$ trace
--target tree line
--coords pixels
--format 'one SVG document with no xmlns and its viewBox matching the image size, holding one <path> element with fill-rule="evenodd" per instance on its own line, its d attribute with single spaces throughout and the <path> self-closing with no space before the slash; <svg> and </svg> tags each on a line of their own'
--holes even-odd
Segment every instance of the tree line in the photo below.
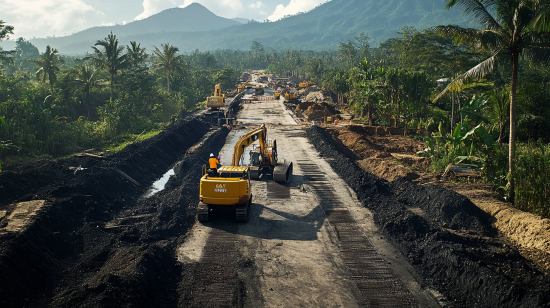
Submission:
<svg viewBox="0 0 550 308">
<path fill-rule="evenodd" d="M 79 57 L 61 55 L 58 50 L 48 45 L 43 53 L 23 38 L 16 39 L 16 48 L 12 51 L 0 50 L 0 135 L 2 156 L 20 158 L 42 156 L 59 157 L 89 148 L 101 148 L 131 139 L 140 134 L 159 130 L 178 117 L 199 107 L 206 97 L 211 95 L 215 84 L 220 83 L 227 89 L 233 88 L 240 74 L 236 69 L 228 67 L 223 68 L 205 63 L 203 54 L 190 56 L 179 53 L 178 48 L 167 43 L 153 49 L 150 53 L 138 43 L 133 41 L 126 45 L 121 44 L 114 33 L 110 33 L 103 39 L 98 40 L 87 55 Z M 0 21 L 0 41 L 15 33 L 14 28 Z"/>
</svg>

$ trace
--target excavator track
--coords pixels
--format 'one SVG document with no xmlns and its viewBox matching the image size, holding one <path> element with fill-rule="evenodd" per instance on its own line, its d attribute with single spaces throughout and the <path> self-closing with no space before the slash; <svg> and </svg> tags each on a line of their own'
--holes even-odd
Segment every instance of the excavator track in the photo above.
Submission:
<svg viewBox="0 0 550 308">
<path fill-rule="evenodd" d="M 250 206 L 252 199 L 252 195 L 249 200 L 246 204 L 238 205 L 236 207 L 236 221 L 239 222 L 248 222 L 248 218 Z"/>
<path fill-rule="evenodd" d="M 197 218 L 199 222 L 205 222 L 209 220 L 209 210 L 208 205 L 200 201 L 197 210 Z"/>
<path fill-rule="evenodd" d="M 273 178 L 275 182 L 280 183 L 289 183 L 292 177 L 293 167 L 293 163 L 291 162 L 287 162 L 278 165 L 274 168 L 273 173 Z"/>
<path fill-rule="evenodd" d="M 259 180 L 260 178 L 261 173 L 259 167 L 255 167 L 251 166 L 249 169 L 250 173 L 250 179 L 253 180 Z"/>
</svg>

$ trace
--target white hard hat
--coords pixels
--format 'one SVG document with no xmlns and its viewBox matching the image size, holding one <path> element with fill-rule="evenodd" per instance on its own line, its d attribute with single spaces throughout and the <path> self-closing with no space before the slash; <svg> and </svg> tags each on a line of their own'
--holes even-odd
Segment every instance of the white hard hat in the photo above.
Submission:
<svg viewBox="0 0 550 308">
<path fill-rule="evenodd" d="M 214 157 L 214 154 L 212 153 L 211 152 L 210 157 Z"/>
</svg>

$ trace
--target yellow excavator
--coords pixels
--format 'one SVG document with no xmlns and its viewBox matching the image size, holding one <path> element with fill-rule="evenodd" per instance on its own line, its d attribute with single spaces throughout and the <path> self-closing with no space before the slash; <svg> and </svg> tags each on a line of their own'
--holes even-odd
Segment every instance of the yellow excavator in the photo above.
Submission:
<svg viewBox="0 0 550 308">
<path fill-rule="evenodd" d="M 222 93 L 221 86 L 221 84 L 216 84 L 213 96 L 207 98 L 207 102 L 206 106 L 212 110 L 217 110 L 224 107 L 224 97 Z"/>
<path fill-rule="evenodd" d="M 312 85 L 314 85 L 316 84 L 310 81 L 308 82 L 303 82 L 299 83 L 299 87 L 302 88 L 306 88 Z"/>
<path fill-rule="evenodd" d="M 285 95 L 285 99 L 289 101 L 292 101 L 297 99 L 297 95 L 292 93 L 286 93 Z"/>
<path fill-rule="evenodd" d="M 240 137 L 234 146 L 234 150 L 230 166 L 223 166 L 217 169 L 216 174 L 205 165 L 203 167 L 203 175 L 200 181 L 200 190 L 199 203 L 197 213 L 197 219 L 201 222 L 208 221 L 210 210 L 217 206 L 222 207 L 233 207 L 235 211 L 236 222 L 247 222 L 252 196 L 250 181 L 252 179 L 258 180 L 263 172 L 271 172 L 275 181 L 281 183 L 288 183 L 292 176 L 293 164 L 285 161 L 281 164 L 278 160 L 276 144 L 275 140 L 270 143 L 267 139 L 267 130 L 264 123 L 264 125 L 245 134 Z M 251 158 L 251 165 L 247 166 L 241 166 L 241 162 L 242 156 L 246 148 L 259 139 L 260 144 L 259 149 L 250 152 Z"/>
</svg>

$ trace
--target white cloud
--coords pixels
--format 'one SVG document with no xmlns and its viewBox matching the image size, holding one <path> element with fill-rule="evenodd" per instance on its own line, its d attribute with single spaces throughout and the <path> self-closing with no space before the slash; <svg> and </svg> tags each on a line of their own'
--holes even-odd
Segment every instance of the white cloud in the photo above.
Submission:
<svg viewBox="0 0 550 308">
<path fill-rule="evenodd" d="M 320 4 L 326 2 L 326 0 L 290 0 L 289 4 L 285 6 L 282 4 L 277 5 L 275 11 L 268 18 L 269 20 L 274 21 L 278 20 L 282 18 L 287 15 L 291 15 L 295 14 L 299 12 L 305 12 L 310 10 L 314 8 Z"/>
<path fill-rule="evenodd" d="M 233 18 L 237 16 L 241 16 L 243 12 L 245 12 L 244 6 L 240 0 L 184 0 L 182 5 L 178 6 L 183 8 L 193 3 L 198 3 L 202 5 L 211 11 L 215 14 L 222 17 L 229 18 Z"/>
<path fill-rule="evenodd" d="M 143 19 L 160 12 L 166 9 L 173 8 L 177 6 L 176 0 L 143 0 L 143 4 L 144 11 L 135 18 L 136 20 Z"/>
<path fill-rule="evenodd" d="M 94 26 L 103 22 L 105 15 L 101 12 L 88 5 L 81 0 L 0 0 L 0 4 L 4 21 L 15 28 L 13 37 L 23 37 L 30 38 L 34 36 L 38 37 L 51 36 L 62 36 Z"/>
<path fill-rule="evenodd" d="M 259 9 L 265 5 L 260 1 L 258 1 L 258 2 L 250 4 L 248 7 L 252 9 Z"/>
</svg>

